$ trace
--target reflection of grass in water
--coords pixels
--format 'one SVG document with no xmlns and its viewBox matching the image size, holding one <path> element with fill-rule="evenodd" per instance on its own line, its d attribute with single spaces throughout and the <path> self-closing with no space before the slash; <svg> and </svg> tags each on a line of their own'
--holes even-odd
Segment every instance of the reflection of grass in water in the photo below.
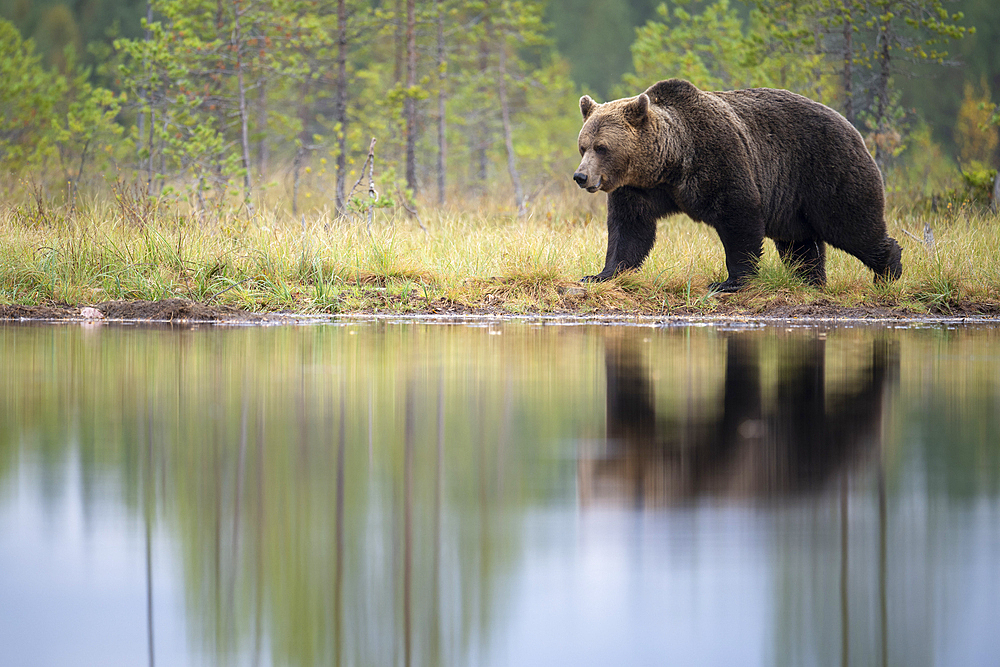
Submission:
<svg viewBox="0 0 1000 667">
<path fill-rule="evenodd" d="M 121 208 L 106 202 L 93 202 L 75 217 L 57 207 L 7 204 L 0 210 L 0 232 L 6 240 L 0 252 L 0 301 L 27 304 L 60 302 L 90 304 L 106 300 L 181 297 L 250 309 L 313 312 L 381 311 L 409 312 L 459 307 L 503 312 L 614 312 L 660 314 L 679 310 L 710 313 L 722 307 L 756 313 L 772 305 L 821 302 L 842 306 L 869 305 L 945 313 L 970 302 L 1000 305 L 1000 227 L 992 215 L 971 213 L 967 220 L 892 213 L 890 231 L 904 247 L 904 278 L 889 285 L 872 285 L 872 274 L 855 259 L 831 248 L 828 253 L 828 286 L 821 291 L 810 288 L 782 265 L 768 240 L 759 273 L 747 291 L 719 298 L 708 295 L 707 283 L 724 279 L 724 254 L 714 230 L 678 215 L 660 222 L 657 245 L 641 270 L 601 285 L 579 285 L 578 279 L 602 269 L 607 239 L 603 220 L 564 201 L 547 202 L 547 214 L 518 219 L 500 210 L 425 212 L 426 233 L 404 218 L 385 213 L 371 226 L 318 214 L 304 225 L 275 212 L 259 212 L 251 218 L 240 212 L 200 222 L 163 206 Z M 932 251 L 919 241 L 925 222 L 934 227 L 935 243 Z"/>
</svg>

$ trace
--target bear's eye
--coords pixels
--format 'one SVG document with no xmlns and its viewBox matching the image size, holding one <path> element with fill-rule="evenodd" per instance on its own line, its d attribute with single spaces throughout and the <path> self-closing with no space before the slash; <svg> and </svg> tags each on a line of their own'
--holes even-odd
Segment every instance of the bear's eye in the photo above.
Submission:
<svg viewBox="0 0 1000 667">
<path fill-rule="evenodd" d="M 581 158 L 585 153 L 586 152 L 585 150 L 581 145 L 579 148 L 579 151 L 581 155 Z"/>
<path fill-rule="evenodd" d="M 603 145 L 597 144 L 593 148 L 596 154 L 604 156 L 607 152 L 607 147 Z"/>
</svg>

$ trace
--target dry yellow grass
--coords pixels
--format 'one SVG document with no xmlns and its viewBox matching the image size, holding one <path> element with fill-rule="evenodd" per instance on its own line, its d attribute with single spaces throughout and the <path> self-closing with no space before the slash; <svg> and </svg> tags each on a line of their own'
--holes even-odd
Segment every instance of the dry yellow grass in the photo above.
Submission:
<svg viewBox="0 0 1000 667">
<path fill-rule="evenodd" d="M 251 215 L 243 209 L 200 221 L 191 214 L 120 191 L 115 196 L 83 203 L 75 213 L 38 199 L 0 207 L 0 303 L 86 305 L 112 300 L 181 298 L 250 310 L 336 313 L 374 311 L 405 313 L 478 310 L 506 313 L 610 313 L 659 314 L 679 312 L 761 313 L 777 307 L 799 306 L 896 309 L 919 313 L 995 312 L 1000 299 L 1000 220 L 992 214 L 968 210 L 939 216 L 889 212 L 890 232 L 904 248 L 904 276 L 894 284 L 874 286 L 871 273 L 854 258 L 835 250 L 829 251 L 828 284 L 822 291 L 806 286 L 782 266 L 771 243 L 767 241 L 759 275 L 747 290 L 735 295 L 709 295 L 707 283 L 724 278 L 724 254 L 715 232 L 680 215 L 660 222 L 657 246 L 641 270 L 604 284 L 580 285 L 578 279 L 601 269 L 606 245 L 603 197 L 564 194 L 536 201 L 529 215 L 521 219 L 497 205 L 422 211 L 425 230 L 404 214 L 377 212 L 370 227 L 364 220 L 339 218 L 317 211 L 297 220 L 277 210 L 259 209 Z M 925 223 L 934 231 L 933 249 L 923 242 Z"/>
</svg>

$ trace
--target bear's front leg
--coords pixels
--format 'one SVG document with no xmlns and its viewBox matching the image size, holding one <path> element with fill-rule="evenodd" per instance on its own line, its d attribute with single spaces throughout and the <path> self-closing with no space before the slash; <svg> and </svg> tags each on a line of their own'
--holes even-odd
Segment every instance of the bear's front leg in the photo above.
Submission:
<svg viewBox="0 0 1000 667">
<path fill-rule="evenodd" d="M 650 252 L 655 242 L 656 228 L 656 221 L 660 214 L 654 199 L 638 188 L 622 187 L 614 190 L 608 195 L 608 244 L 604 268 L 599 274 L 584 277 L 581 282 L 598 282 L 605 281 L 624 271 L 638 269 Z"/>
<path fill-rule="evenodd" d="M 743 288 L 751 277 L 755 275 L 762 252 L 763 240 L 763 224 L 747 223 L 740 221 L 727 222 L 716 225 L 716 229 L 724 246 L 728 279 L 720 283 L 710 283 L 709 290 L 717 292 L 734 292 Z"/>
</svg>

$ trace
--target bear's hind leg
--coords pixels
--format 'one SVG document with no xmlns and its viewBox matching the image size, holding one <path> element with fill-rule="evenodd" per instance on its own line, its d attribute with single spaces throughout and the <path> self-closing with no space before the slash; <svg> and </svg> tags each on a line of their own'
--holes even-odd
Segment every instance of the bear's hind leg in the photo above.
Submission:
<svg viewBox="0 0 1000 667">
<path fill-rule="evenodd" d="M 825 261 L 825 245 L 821 240 L 788 241 L 774 240 L 779 255 L 786 266 L 792 271 L 800 276 L 807 282 L 816 287 L 821 287 L 826 284 Z"/>
</svg>

